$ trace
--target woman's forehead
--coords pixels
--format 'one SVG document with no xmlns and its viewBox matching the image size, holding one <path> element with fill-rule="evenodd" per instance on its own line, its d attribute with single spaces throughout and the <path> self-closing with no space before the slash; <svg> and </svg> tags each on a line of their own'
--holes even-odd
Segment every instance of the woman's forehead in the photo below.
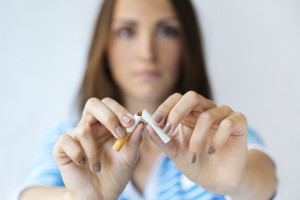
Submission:
<svg viewBox="0 0 300 200">
<path fill-rule="evenodd" d="M 113 16 L 113 20 L 121 19 L 142 20 L 148 19 L 151 20 L 160 20 L 163 18 L 175 18 L 176 14 L 170 1 L 168 0 L 117 0 L 115 6 Z"/>
</svg>

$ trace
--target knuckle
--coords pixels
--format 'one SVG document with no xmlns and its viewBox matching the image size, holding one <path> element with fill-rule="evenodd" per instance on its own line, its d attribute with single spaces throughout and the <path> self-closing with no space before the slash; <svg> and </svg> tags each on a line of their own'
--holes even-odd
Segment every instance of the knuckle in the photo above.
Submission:
<svg viewBox="0 0 300 200">
<path fill-rule="evenodd" d="M 62 151 L 63 147 L 67 145 L 70 141 L 70 137 L 72 137 L 67 134 L 64 134 L 60 136 L 55 144 L 53 148 L 53 153 L 54 157 L 57 157 L 59 153 L 59 151 Z"/>
<path fill-rule="evenodd" d="M 221 105 L 218 107 L 224 111 L 224 113 L 229 114 L 233 111 L 232 110 L 229 106 L 225 105 Z"/>
<path fill-rule="evenodd" d="M 200 115 L 199 117 L 201 121 L 208 123 L 212 122 L 214 119 L 214 117 L 212 113 L 208 112 L 205 112 L 201 114 Z"/>
<path fill-rule="evenodd" d="M 89 108 L 96 104 L 98 101 L 99 100 L 95 97 L 92 97 L 88 99 L 85 105 L 86 108 Z"/>
<path fill-rule="evenodd" d="M 191 140 L 190 144 L 191 142 L 191 146 L 198 147 L 200 146 L 202 142 L 201 138 L 196 138 L 192 140 Z"/>
<path fill-rule="evenodd" d="M 230 119 L 226 118 L 228 119 L 225 119 L 221 122 L 223 127 L 228 130 L 230 130 L 234 128 L 235 124 L 234 120 Z"/>
<path fill-rule="evenodd" d="M 105 119 L 108 124 L 116 124 L 116 121 L 118 121 L 116 117 L 117 116 L 115 116 L 111 114 L 107 116 L 106 119 Z"/>
<path fill-rule="evenodd" d="M 73 152 L 72 159 L 74 160 L 78 160 L 78 161 L 82 158 L 83 154 L 83 153 L 82 149 L 78 148 L 74 149 Z"/>
<path fill-rule="evenodd" d="M 61 138 L 59 138 L 57 143 L 60 145 L 63 145 L 69 142 L 70 140 L 70 136 L 68 134 L 64 134 L 59 137 Z"/>
<path fill-rule="evenodd" d="M 82 139 L 87 138 L 85 137 L 89 137 L 88 136 L 92 131 L 91 125 L 90 127 L 88 124 L 85 124 L 81 126 L 81 130 L 78 134 L 78 137 Z"/>
<path fill-rule="evenodd" d="M 89 159 L 92 163 L 96 161 L 98 156 L 98 152 L 96 148 L 95 150 L 91 151 L 87 156 L 88 156 L 88 161 Z"/>
<path fill-rule="evenodd" d="M 181 114 L 182 113 L 178 110 L 179 109 L 173 108 L 170 113 L 169 116 L 170 117 L 174 119 L 176 119 L 180 118 Z"/>
<path fill-rule="evenodd" d="M 175 93 L 171 96 L 177 99 L 180 99 L 182 96 L 183 95 L 179 93 Z"/>
<path fill-rule="evenodd" d="M 199 98 L 199 94 L 194 91 L 188 91 L 185 95 L 192 99 L 196 99 Z"/>
<path fill-rule="evenodd" d="M 211 100 L 210 99 L 206 99 L 208 103 L 209 104 L 213 106 L 211 107 L 217 107 L 217 104 Z"/>
<path fill-rule="evenodd" d="M 246 116 L 242 113 L 240 112 L 236 112 L 235 115 L 237 117 L 246 121 L 247 121 L 247 120 Z"/>
<path fill-rule="evenodd" d="M 108 104 L 108 103 L 112 102 L 112 99 L 108 97 L 106 97 L 102 99 L 102 101 L 104 104 Z"/>
</svg>

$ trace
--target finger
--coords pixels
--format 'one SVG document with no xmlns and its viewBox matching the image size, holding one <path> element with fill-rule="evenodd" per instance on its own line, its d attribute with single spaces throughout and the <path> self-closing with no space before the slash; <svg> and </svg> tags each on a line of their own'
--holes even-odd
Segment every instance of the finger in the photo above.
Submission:
<svg viewBox="0 0 300 200">
<path fill-rule="evenodd" d="M 196 155 L 199 155 L 199 152 L 201 152 L 203 148 L 208 134 L 210 129 L 215 122 L 220 121 L 225 118 L 229 116 L 233 111 L 227 106 L 219 106 L 206 111 L 200 114 L 197 121 L 195 128 L 192 135 L 190 139 L 189 149 L 189 153 L 188 158 L 191 163 L 195 163 Z"/>
<path fill-rule="evenodd" d="M 193 112 L 199 112 L 199 113 L 214 107 L 216 106 L 213 102 L 196 93 L 197 92 L 190 91 L 185 94 L 177 103 L 177 104 L 173 106 L 169 113 L 166 124 L 163 128 L 163 131 L 167 134 L 172 135 L 174 132 L 179 123 L 187 116 Z"/>
<path fill-rule="evenodd" d="M 152 119 L 152 121 L 155 125 L 160 126 L 164 125 L 166 119 L 169 114 L 170 111 L 182 97 L 182 95 L 178 93 L 175 93 L 166 99 L 158 108 L 154 113 Z"/>
<path fill-rule="evenodd" d="M 115 113 L 122 125 L 123 126 L 127 128 L 131 127 L 134 123 L 134 117 L 129 112 L 129 111 L 119 104 L 119 103 L 112 99 L 107 97 L 107 98 L 102 99 L 102 102 Z"/>
<path fill-rule="evenodd" d="M 101 167 L 99 153 L 99 149 L 94 136 L 93 131 L 90 125 L 89 124 L 85 124 L 75 129 L 76 130 L 75 137 L 81 145 L 87 158 L 88 162 L 90 166 L 91 171 L 96 172 L 96 173 L 100 172 Z"/>
<path fill-rule="evenodd" d="M 91 125 L 97 122 L 99 122 L 105 126 L 112 134 L 114 137 L 118 139 L 123 137 L 126 135 L 125 130 L 122 126 L 118 118 L 114 112 L 103 103 L 103 102 L 96 98 L 90 98 L 87 102 L 84 109 L 82 118 L 79 123 L 79 125 L 86 123 Z"/>
<path fill-rule="evenodd" d="M 75 142 L 71 136 L 67 134 L 62 134 L 56 143 L 53 150 L 54 157 L 56 161 L 59 166 L 69 163 L 71 161 L 78 165 L 79 166 L 84 166 L 86 162 L 85 155 L 84 157 L 84 152 L 82 148 L 79 144 Z M 67 154 L 67 158 L 66 156 Z"/>
<path fill-rule="evenodd" d="M 242 114 L 238 112 L 234 113 L 233 113 L 221 122 L 219 128 L 216 133 L 212 140 L 211 145 L 208 152 L 209 154 L 213 154 L 219 151 L 224 145 L 228 140 L 231 135 L 235 136 L 235 139 L 240 138 L 247 135 L 247 131 L 248 127 L 246 117 Z"/>
<path fill-rule="evenodd" d="M 130 151 L 133 154 L 135 154 L 138 150 L 140 143 L 141 145 L 142 139 L 141 134 L 142 134 L 146 125 L 144 122 L 140 122 L 136 127 L 127 141 L 124 146 L 124 148 L 126 151 Z"/>
<path fill-rule="evenodd" d="M 164 143 L 161 139 L 157 134 L 153 128 L 148 124 L 147 124 L 145 129 L 151 137 L 151 139 L 166 155 L 172 159 L 175 159 L 177 154 L 176 145 L 176 144 L 175 140 L 171 140 L 167 143 Z"/>
</svg>

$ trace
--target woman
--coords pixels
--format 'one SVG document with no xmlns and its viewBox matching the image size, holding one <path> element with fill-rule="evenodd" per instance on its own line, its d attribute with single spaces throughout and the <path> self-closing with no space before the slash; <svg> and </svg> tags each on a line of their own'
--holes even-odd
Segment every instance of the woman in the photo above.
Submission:
<svg viewBox="0 0 300 200">
<path fill-rule="evenodd" d="M 190 2 L 186 0 L 106 0 L 99 15 L 89 56 L 87 68 L 79 94 L 82 116 L 77 125 L 63 125 L 50 136 L 46 137 L 40 156 L 31 173 L 29 185 L 21 196 L 21 200 L 32 199 L 163 199 L 224 199 L 226 195 L 234 199 L 270 199 L 275 192 L 277 182 L 272 161 L 265 152 L 249 147 L 254 144 L 258 146 L 262 144 L 253 132 L 249 131 L 245 116 L 224 105 L 218 106 L 210 100 L 211 95 L 203 60 L 196 18 Z M 145 108 L 153 114 L 153 123 L 162 127 L 163 131 L 173 138 L 165 145 L 150 126 L 140 122 L 120 152 L 113 151 L 112 146 L 115 141 L 125 136 L 125 128 L 131 127 L 134 122 L 132 114 Z M 53 152 L 56 163 L 50 155 L 54 145 Z M 143 134 L 144 128 L 148 133 Z"/>
</svg>

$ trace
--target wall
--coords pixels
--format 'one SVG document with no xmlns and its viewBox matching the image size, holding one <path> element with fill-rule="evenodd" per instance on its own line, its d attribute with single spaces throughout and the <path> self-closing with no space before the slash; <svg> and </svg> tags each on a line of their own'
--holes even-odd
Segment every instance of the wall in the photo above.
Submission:
<svg viewBox="0 0 300 200">
<path fill-rule="evenodd" d="M 298 143 L 300 137 L 298 129 L 300 108 L 299 104 L 300 100 L 300 55 L 300 16 L 299 12 L 300 4 L 297 0 L 274 1 L 268 0 L 241 1 L 235 0 L 222 1 L 202 0 L 193 0 L 198 10 L 205 43 L 205 50 L 216 101 L 219 104 L 227 104 L 235 110 L 243 112 L 247 117 L 250 126 L 261 134 L 276 160 L 280 185 L 277 199 L 283 200 L 296 198 L 297 187 L 300 183 L 300 160 L 297 154 L 300 150 Z M 41 135 L 61 121 L 67 120 L 74 117 L 73 107 L 74 99 L 83 72 L 93 24 L 100 4 L 99 0 L 85 2 L 77 0 L 73 1 L 44 1 L 30 0 L 26 1 L 16 0 L 0 0 L 0 133 L 1 137 L 0 144 L 0 189 L 3 199 L 8 199 L 16 188 L 24 179 L 37 143 Z"/>
</svg>

